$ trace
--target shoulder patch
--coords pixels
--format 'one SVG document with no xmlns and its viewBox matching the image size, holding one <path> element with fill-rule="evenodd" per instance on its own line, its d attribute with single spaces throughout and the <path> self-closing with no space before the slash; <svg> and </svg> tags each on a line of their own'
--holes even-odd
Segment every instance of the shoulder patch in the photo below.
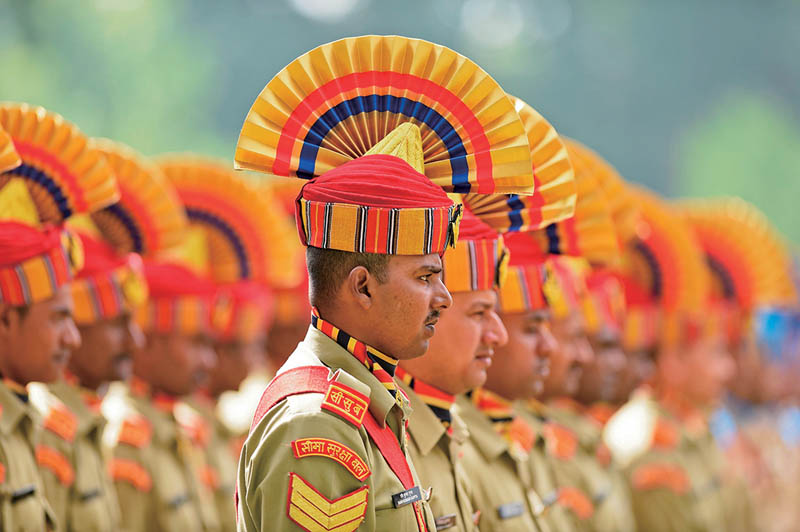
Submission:
<svg viewBox="0 0 800 532">
<path fill-rule="evenodd" d="M 654 463 L 640 466 L 633 471 L 632 476 L 632 484 L 635 489 L 644 490 L 663 488 L 669 489 L 679 494 L 684 494 L 689 491 L 690 483 L 688 475 L 684 469 L 676 464 L 662 463 Z"/>
<path fill-rule="evenodd" d="M 577 488 L 573 487 L 563 487 L 558 490 L 557 503 L 563 507 L 570 509 L 579 519 L 584 520 L 591 518 L 594 513 L 594 505 L 587 495 Z"/>
<path fill-rule="evenodd" d="M 350 532 L 355 531 L 363 520 L 367 509 L 368 486 L 365 486 L 334 500 L 330 500 L 324 496 L 308 482 L 300 476 L 291 472 L 287 500 L 287 513 L 290 519 L 307 532 Z"/>
<path fill-rule="evenodd" d="M 128 482 L 140 491 L 149 491 L 152 486 L 152 481 L 149 473 L 142 465 L 135 461 L 116 458 L 112 458 L 109 463 L 109 469 L 112 480 Z"/>
<path fill-rule="evenodd" d="M 143 417 L 138 415 L 124 420 L 120 428 L 119 434 L 117 438 L 118 443 L 126 444 L 138 448 L 144 447 L 150 442 L 152 435 L 152 427 L 149 421 Z"/>
<path fill-rule="evenodd" d="M 536 440 L 536 434 L 533 428 L 520 416 L 515 416 L 507 428 L 507 435 L 511 440 L 519 445 L 526 453 L 531 451 Z"/>
<path fill-rule="evenodd" d="M 543 425 L 542 430 L 548 453 L 557 458 L 564 460 L 571 459 L 576 453 L 578 443 L 577 438 L 571 430 L 564 426 L 553 422 L 548 422 Z"/>
<path fill-rule="evenodd" d="M 40 444 L 36 448 L 35 452 L 37 463 L 42 467 L 51 471 L 59 480 L 64 486 L 69 486 L 74 482 L 75 474 L 73 467 L 68 460 L 63 454 L 52 447 Z"/>
<path fill-rule="evenodd" d="M 4 464 L 0 463 L 0 485 L 5 483 L 6 469 Z"/>
<path fill-rule="evenodd" d="M 369 398 L 354 389 L 347 386 L 339 382 L 333 381 L 329 386 L 324 397 L 321 407 L 338 415 L 358 427 L 361 426 L 369 404 Z"/>
<path fill-rule="evenodd" d="M 680 436 L 678 428 L 672 423 L 662 418 L 659 418 L 656 423 L 653 435 L 653 445 L 659 449 L 670 450 L 675 448 L 679 442 Z"/>
<path fill-rule="evenodd" d="M 69 442 L 73 441 L 77 431 L 78 423 L 77 417 L 62 404 L 52 404 L 44 420 L 44 428 L 54 433 L 63 439 Z"/>
<path fill-rule="evenodd" d="M 371 472 L 366 463 L 349 447 L 341 443 L 329 439 L 321 438 L 305 438 L 292 441 L 292 447 L 295 458 L 303 458 L 313 456 L 320 456 L 332 459 L 344 466 L 356 479 L 363 482 L 366 478 L 370 476 Z"/>
</svg>

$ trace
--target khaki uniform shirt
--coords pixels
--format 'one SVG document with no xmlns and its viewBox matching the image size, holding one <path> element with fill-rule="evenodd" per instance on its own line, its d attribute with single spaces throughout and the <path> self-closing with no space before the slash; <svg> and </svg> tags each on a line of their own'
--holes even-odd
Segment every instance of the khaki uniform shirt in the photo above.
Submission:
<svg viewBox="0 0 800 532">
<path fill-rule="evenodd" d="M 392 496 L 404 492 L 404 487 L 364 428 L 322 407 L 324 399 L 322 394 L 309 393 L 290 396 L 277 404 L 254 426 L 243 447 L 238 466 L 238 531 L 265 531 L 334 530 L 343 532 L 352 530 L 414 532 L 418 530 L 416 505 L 429 530 L 435 530 L 433 516 L 426 502 L 405 504 L 395 508 Z M 323 333 L 311 327 L 306 336 L 279 372 L 295 367 L 310 366 L 326 366 L 336 372 L 330 378 L 370 399 L 368 409 L 380 426 L 389 426 L 397 437 L 404 454 L 408 454 L 404 425 L 411 410 L 401 393 L 395 399 L 372 373 L 354 356 Z M 293 442 L 309 438 L 329 441 L 320 443 L 321 454 L 300 453 L 301 458 L 295 457 Z M 363 477 L 361 465 L 366 466 L 370 476 Z M 415 483 L 419 487 L 418 477 L 410 464 Z M 334 457 L 345 458 L 341 463 Z"/>
<path fill-rule="evenodd" d="M 102 433 L 105 427 L 105 420 L 99 411 L 92 411 L 85 402 L 79 388 L 62 381 L 46 387 L 40 384 L 29 385 L 31 402 L 44 420 L 40 449 L 37 455 L 46 496 L 64 530 L 75 531 L 117 531 L 120 525 L 120 515 L 115 493 L 108 474 L 108 464 L 102 448 Z"/>
<path fill-rule="evenodd" d="M 0 532 L 37 532 L 57 529 L 55 519 L 45 498 L 35 456 L 35 450 L 38 439 L 37 417 L 30 407 L 12 392 L 7 385 L 0 381 Z"/>
<path fill-rule="evenodd" d="M 550 417 L 570 430 L 575 436 L 577 445 L 573 456 L 569 459 L 554 457 L 553 462 L 557 478 L 565 484 L 577 486 L 588 495 L 594 507 L 593 515 L 584 522 L 579 521 L 583 530 L 627 532 L 636 530 L 636 523 L 631 504 L 631 496 L 625 477 L 613 462 L 611 455 L 602 440 L 602 428 L 596 422 L 580 412 L 552 405 L 547 411 Z"/>
<path fill-rule="evenodd" d="M 484 531 L 526 532 L 547 530 L 545 524 L 539 522 L 535 515 L 541 511 L 542 503 L 541 498 L 534 488 L 527 455 L 524 451 L 512 448 L 504 438 L 497 433 L 489 418 L 476 408 L 466 396 L 460 396 L 457 400 L 456 404 L 469 432 L 469 437 L 463 448 L 463 464 L 471 483 L 474 507 L 480 512 L 479 526 Z"/>
<path fill-rule="evenodd" d="M 123 527 L 128 532 L 146 531 L 150 532 L 193 531 L 216 531 L 219 522 L 209 520 L 209 513 L 202 508 L 204 504 L 213 508 L 213 503 L 210 498 L 201 496 L 202 486 L 197 483 L 192 471 L 194 457 L 191 442 L 181 431 L 173 413 L 157 407 L 149 397 L 130 394 L 123 399 L 124 403 L 115 416 L 110 414 L 106 440 L 112 447 L 111 472 L 121 508 Z"/>
<path fill-rule="evenodd" d="M 459 416 L 455 407 L 451 408 L 452 418 L 449 431 L 441 421 L 413 390 L 402 381 L 398 384 L 408 396 L 413 413 L 409 421 L 408 431 L 410 436 L 409 452 L 419 476 L 423 488 L 432 490 L 429 503 L 434 516 L 437 531 L 451 530 L 460 532 L 477 531 L 475 524 L 476 515 L 472 505 L 469 483 L 460 455 L 462 446 L 468 435 L 466 426 Z"/>
</svg>

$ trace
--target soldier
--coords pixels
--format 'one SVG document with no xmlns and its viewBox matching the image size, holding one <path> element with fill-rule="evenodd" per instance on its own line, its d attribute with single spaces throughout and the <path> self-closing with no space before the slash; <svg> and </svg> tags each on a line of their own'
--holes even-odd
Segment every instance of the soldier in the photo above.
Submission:
<svg viewBox="0 0 800 532">
<path fill-rule="evenodd" d="M 77 474 L 61 449 L 41 440 L 40 419 L 31 408 L 25 386 L 32 381 L 53 382 L 60 378 L 71 352 L 80 345 L 80 337 L 72 318 L 73 304 L 69 284 L 82 264 L 80 240 L 64 230 L 62 223 L 73 214 L 95 210 L 116 201 L 118 192 L 114 177 L 102 154 L 88 147 L 86 137 L 59 116 L 42 109 L 21 104 L 2 104 L 0 110 L 0 136 L 0 171 L 0 233 L 0 422 L 0 529 L 5 530 L 38 530 L 67 528 L 62 516 L 56 518 L 45 501 L 44 484 L 37 466 L 48 481 L 55 479 L 66 487 L 73 486 Z M 44 420 L 44 431 L 71 437 L 76 429 L 74 417 L 53 415 Z M 22 158 L 14 161 L 14 146 Z"/>
<path fill-rule="evenodd" d="M 205 234 L 188 228 L 185 213 L 175 192 L 158 169 L 150 167 L 155 178 L 147 185 L 131 186 L 129 193 L 139 200 L 130 205 L 157 204 L 159 217 L 169 221 L 179 234 L 179 246 L 168 247 L 164 239 L 140 238 L 150 245 L 143 252 L 144 268 L 149 294 L 147 303 L 138 309 L 136 319 L 146 334 L 145 346 L 135 351 L 129 393 L 119 388 L 105 397 L 103 409 L 110 422 L 104 439 L 112 449 L 111 473 L 121 508 L 123 528 L 127 530 L 217 530 L 219 526 L 211 492 L 204 485 L 194 481 L 193 468 L 203 458 L 179 426 L 178 398 L 188 396 L 204 384 L 215 357 L 211 337 L 211 321 L 217 288 L 206 275 L 208 261 Z M 118 217 L 129 219 L 124 211 Z"/>
<path fill-rule="evenodd" d="M 441 255 L 455 239 L 460 209 L 423 171 L 452 191 L 495 192 L 509 186 L 509 192 L 532 193 L 531 159 L 519 117 L 503 91 L 472 62 L 442 47 L 410 38 L 369 36 L 346 39 L 320 47 L 288 66 L 265 88 L 248 115 L 237 146 L 237 165 L 270 173 L 315 177 L 304 186 L 296 202 L 298 227 L 307 255 L 313 313 L 308 333 L 264 393 L 240 458 L 238 484 L 238 526 L 240 530 L 433 530 L 436 524 L 408 455 L 405 431 L 410 406 L 392 378 L 398 361 L 423 356 L 442 311 L 452 304 L 443 282 Z M 501 146 L 508 157 L 501 166 L 491 165 L 496 156 L 473 158 L 470 136 L 483 128 L 483 106 L 490 105 L 493 123 L 509 124 L 500 136 L 484 136 L 480 143 L 488 156 Z M 469 114 L 472 134 L 453 127 Z"/>
<path fill-rule="evenodd" d="M 295 247 L 283 243 L 295 237 L 269 190 L 258 189 L 239 175 L 213 161 L 187 155 L 163 158 L 158 165 L 175 188 L 188 213 L 190 224 L 203 230 L 209 243 L 209 253 L 214 259 L 209 273 L 221 291 L 214 318 L 216 365 L 210 369 L 207 387 L 185 401 L 178 418 L 195 446 L 201 451 L 205 461 L 195 471 L 196 477 L 214 493 L 217 513 L 223 530 L 236 530 L 235 507 L 232 503 L 236 478 L 236 465 L 244 436 L 230 427 L 236 420 L 220 419 L 217 402 L 223 393 L 238 389 L 250 370 L 263 356 L 266 333 L 273 309 L 271 287 L 296 282 L 296 274 L 285 266 L 301 259 Z"/>
</svg>

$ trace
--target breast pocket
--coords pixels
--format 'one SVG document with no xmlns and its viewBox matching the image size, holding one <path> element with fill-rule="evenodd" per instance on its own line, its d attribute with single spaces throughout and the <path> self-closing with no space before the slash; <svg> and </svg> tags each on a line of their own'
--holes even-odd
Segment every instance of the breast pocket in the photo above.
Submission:
<svg viewBox="0 0 800 532">
<path fill-rule="evenodd" d="M 46 529 L 46 512 L 43 500 L 37 491 L 37 487 L 32 484 L 15 486 L 2 486 L 2 492 L 0 496 L 0 512 L 2 519 L 3 531 L 24 532 L 40 532 Z"/>
</svg>

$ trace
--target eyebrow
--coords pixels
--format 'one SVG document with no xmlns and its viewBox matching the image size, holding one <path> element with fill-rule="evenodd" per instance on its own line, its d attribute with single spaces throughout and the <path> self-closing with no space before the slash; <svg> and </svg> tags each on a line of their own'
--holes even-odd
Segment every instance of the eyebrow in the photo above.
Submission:
<svg viewBox="0 0 800 532">
<path fill-rule="evenodd" d="M 440 273 L 442 272 L 442 268 L 441 266 L 433 265 L 426 265 L 422 266 L 417 269 L 417 273 L 422 272 L 427 272 L 435 274 Z"/>
</svg>

